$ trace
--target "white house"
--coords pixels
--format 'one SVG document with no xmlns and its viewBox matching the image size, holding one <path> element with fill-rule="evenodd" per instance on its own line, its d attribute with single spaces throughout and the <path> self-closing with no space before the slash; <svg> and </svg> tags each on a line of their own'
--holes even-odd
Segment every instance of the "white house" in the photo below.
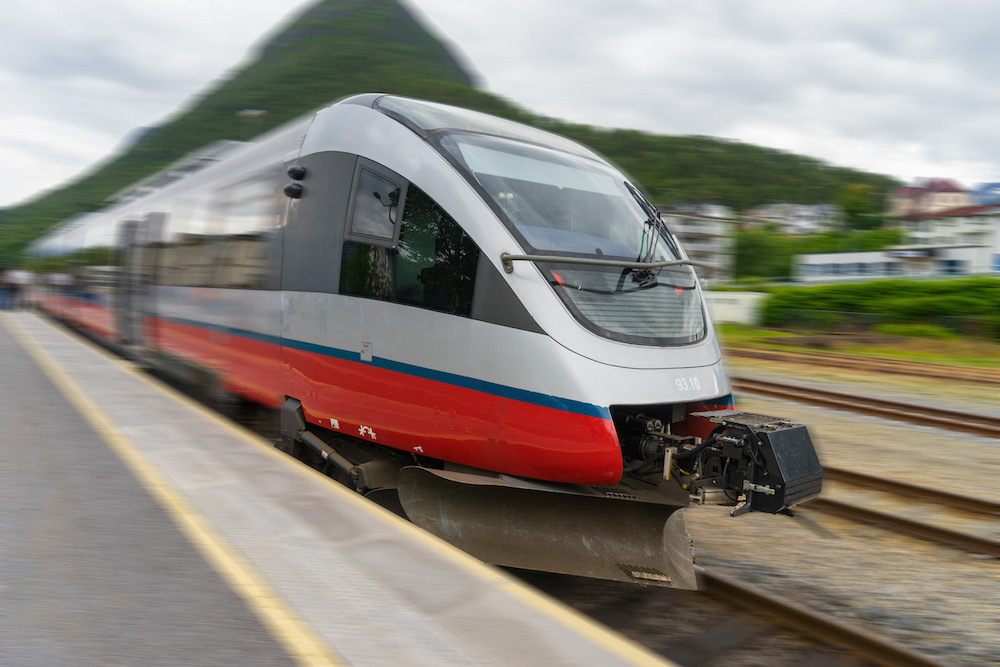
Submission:
<svg viewBox="0 0 1000 667">
<path fill-rule="evenodd" d="M 963 244 L 983 245 L 990 247 L 994 253 L 1000 253 L 1000 206 L 981 206 L 971 205 L 934 212 L 915 213 L 899 217 L 896 223 L 904 232 L 908 244 L 918 245 Z"/>
<path fill-rule="evenodd" d="M 772 223 L 777 225 L 783 233 L 794 234 L 804 234 L 828 231 L 839 227 L 843 218 L 841 209 L 834 205 L 827 204 L 809 205 L 780 202 L 759 207 L 744 212 L 742 218 L 745 224 L 752 225 L 766 223 Z"/>
<path fill-rule="evenodd" d="M 678 239 L 690 259 L 709 266 L 708 273 L 701 272 L 707 283 L 717 283 L 731 279 L 733 275 L 734 248 L 735 240 L 734 233 L 736 224 L 733 211 L 727 207 L 713 204 L 698 204 L 659 208 L 661 216 L 671 231 Z"/>
<path fill-rule="evenodd" d="M 886 250 L 857 252 L 805 254 L 796 256 L 794 261 L 793 276 L 798 282 L 849 282 L 894 277 L 923 277 L 973 275 L 1000 271 L 1000 265 L 990 247 L 981 245 L 940 245 L 921 244 L 895 246 Z"/>
</svg>

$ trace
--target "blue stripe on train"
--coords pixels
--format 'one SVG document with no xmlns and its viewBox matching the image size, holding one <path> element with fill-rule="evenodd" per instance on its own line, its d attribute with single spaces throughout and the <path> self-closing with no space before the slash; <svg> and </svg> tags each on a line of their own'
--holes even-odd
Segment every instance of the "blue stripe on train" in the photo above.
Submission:
<svg viewBox="0 0 1000 667">
<path fill-rule="evenodd" d="M 605 419 L 611 419 L 609 408 L 583 402 L 486 381 L 461 375 L 405 363 L 381 357 L 373 357 L 370 365 L 387 370 L 474 390 L 501 397 L 583 415 Z M 194 327 L 213 330 L 262 342 L 348 361 L 360 362 L 360 352 L 347 350 L 220 325 L 176 317 L 163 317 L 170 321 Z"/>
</svg>

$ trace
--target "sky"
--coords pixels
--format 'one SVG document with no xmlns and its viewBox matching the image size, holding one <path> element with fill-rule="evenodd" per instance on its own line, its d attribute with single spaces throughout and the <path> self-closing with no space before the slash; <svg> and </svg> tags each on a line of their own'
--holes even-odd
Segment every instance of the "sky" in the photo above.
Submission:
<svg viewBox="0 0 1000 667">
<path fill-rule="evenodd" d="M 1000 22 L 1000 4 L 986 0 L 927 1 L 923 0 L 616 0 L 547 1 L 543 0 L 407 0 L 407 4 L 471 66 L 483 87 L 536 112 L 581 123 L 640 129 L 657 133 L 713 135 L 807 154 L 838 164 L 890 174 L 904 180 L 933 176 L 953 177 L 966 185 L 1000 179 L 1000 40 L 994 35 Z M 172 0 L 150 3 L 127 0 L 3 0 L 0 17 L 0 207 L 17 203 L 81 174 L 121 146 L 136 129 L 157 124 L 250 56 L 252 47 L 310 2 L 287 0 Z"/>
</svg>

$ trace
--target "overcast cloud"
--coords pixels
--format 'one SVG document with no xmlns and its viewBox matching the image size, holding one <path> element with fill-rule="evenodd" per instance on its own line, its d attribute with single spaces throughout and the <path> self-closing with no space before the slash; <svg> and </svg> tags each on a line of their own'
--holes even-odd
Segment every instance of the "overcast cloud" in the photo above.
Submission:
<svg viewBox="0 0 1000 667">
<path fill-rule="evenodd" d="M 995 35 L 1000 19 L 1000 3 L 981 1 L 940 2 L 891 0 L 846 1 L 708 0 L 579 0 L 559 3 L 540 0 L 410 0 L 427 22 L 454 44 L 488 88 L 536 112 L 595 125 L 636 128 L 666 134 L 700 134 L 726 137 L 813 155 L 835 163 L 883 172 L 905 179 L 930 175 L 951 176 L 968 183 L 1000 179 L 1000 135 L 995 116 L 1000 104 L 1000 42 Z M 158 4 L 122 0 L 48 1 L 5 0 L 0 15 L 0 206 L 13 203 L 80 173 L 113 150 L 135 128 L 154 124 L 247 57 L 249 48 L 284 17 L 310 3 L 273 0 L 173 0 Z"/>
</svg>

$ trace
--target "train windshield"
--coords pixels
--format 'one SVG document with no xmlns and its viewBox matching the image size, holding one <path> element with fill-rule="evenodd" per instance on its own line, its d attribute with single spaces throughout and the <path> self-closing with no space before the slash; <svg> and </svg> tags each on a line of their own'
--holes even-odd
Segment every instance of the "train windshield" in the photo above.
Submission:
<svg viewBox="0 0 1000 667">
<path fill-rule="evenodd" d="M 437 137 L 438 145 L 518 237 L 525 249 L 532 253 L 650 262 L 680 259 L 679 250 L 650 205 L 617 172 L 602 162 L 528 143 L 487 135 L 456 132 Z M 696 342 L 705 336 L 706 324 L 694 272 L 688 267 L 670 267 L 654 271 L 555 263 L 540 266 L 568 308 L 587 327 L 605 337 L 624 342 L 651 345 L 675 345 Z"/>
</svg>

